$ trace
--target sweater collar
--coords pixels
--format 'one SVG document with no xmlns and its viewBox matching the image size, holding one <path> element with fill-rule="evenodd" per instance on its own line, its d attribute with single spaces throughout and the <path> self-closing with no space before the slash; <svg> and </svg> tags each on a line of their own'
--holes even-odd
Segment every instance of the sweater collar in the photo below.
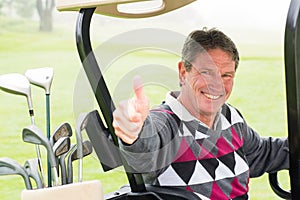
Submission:
<svg viewBox="0 0 300 200">
<path fill-rule="evenodd" d="M 190 113 L 177 99 L 177 96 L 178 98 L 180 92 L 178 91 L 171 91 L 166 94 L 166 96 L 165 103 L 171 108 L 172 112 L 173 112 L 183 121 L 189 122 L 190 121 L 196 121 L 202 125 L 208 128 L 208 126 L 192 115 Z M 216 129 L 220 118 L 220 115 L 221 111 L 219 111 L 214 122 L 214 129 Z"/>
</svg>

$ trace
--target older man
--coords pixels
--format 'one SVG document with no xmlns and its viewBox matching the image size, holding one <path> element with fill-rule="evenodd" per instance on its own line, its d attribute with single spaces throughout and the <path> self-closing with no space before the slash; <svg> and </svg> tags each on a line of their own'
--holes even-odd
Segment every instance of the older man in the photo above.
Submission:
<svg viewBox="0 0 300 200">
<path fill-rule="evenodd" d="M 235 75 L 239 62 L 239 55 L 236 47 L 232 40 L 219 30 L 213 29 L 209 30 L 198 30 L 191 33 L 186 40 L 182 52 L 182 60 L 178 64 L 179 79 L 181 90 L 169 92 L 163 104 L 156 109 L 149 111 L 149 100 L 144 94 L 141 79 L 134 79 L 134 85 L 135 97 L 121 102 L 115 111 L 113 124 L 116 134 L 121 140 L 122 151 L 128 162 L 136 172 L 143 173 L 144 178 L 147 183 L 156 185 L 180 187 L 189 190 L 202 197 L 213 199 L 248 199 L 248 190 L 249 178 L 259 176 L 266 172 L 274 172 L 289 167 L 287 139 L 273 138 L 262 138 L 251 128 L 247 124 L 238 110 L 226 102 L 232 91 Z"/>
</svg>

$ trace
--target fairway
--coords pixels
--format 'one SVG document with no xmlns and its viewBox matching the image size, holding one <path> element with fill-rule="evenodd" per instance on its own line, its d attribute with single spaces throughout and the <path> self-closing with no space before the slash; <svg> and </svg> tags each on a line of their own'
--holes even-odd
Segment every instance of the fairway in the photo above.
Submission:
<svg viewBox="0 0 300 200">
<path fill-rule="evenodd" d="M 39 33 L 36 28 L 38 23 L 17 20 L 13 21 L 3 18 L 0 22 L 1 27 L 7 28 L 0 30 L 0 74 L 13 73 L 25 73 L 26 69 L 42 67 L 54 67 L 54 77 L 51 89 L 51 131 L 64 122 L 69 122 L 75 131 L 76 118 L 80 112 L 87 112 L 98 108 L 88 84 L 86 83 L 75 44 L 73 22 L 70 25 L 70 29 L 58 25 L 52 33 Z M 234 90 L 229 102 L 240 110 L 250 126 L 263 136 L 287 137 L 284 73 L 282 50 L 279 45 L 275 50 L 280 52 L 274 55 L 266 53 L 262 55 L 252 53 L 247 56 L 247 52 L 255 51 L 255 47 L 243 46 L 243 53 L 236 77 Z M 130 93 L 131 83 L 129 78 L 133 76 L 137 66 L 146 65 L 153 63 L 167 67 L 160 73 L 152 74 L 152 78 L 157 81 L 147 85 L 146 92 L 149 96 L 152 106 L 159 104 L 164 99 L 167 89 L 178 89 L 176 71 L 177 67 L 178 55 L 150 50 L 140 50 L 114 60 L 104 74 L 112 96 L 116 99 L 116 103 L 124 97 L 129 97 L 133 94 Z M 0 91 L 0 107 L 1 113 L 0 128 L 1 136 L 0 157 L 9 157 L 16 160 L 23 165 L 27 159 L 36 157 L 34 145 L 22 142 L 21 132 L 24 127 L 30 124 L 30 120 L 25 97 L 13 95 Z M 84 180 L 100 180 L 104 187 L 104 193 L 112 192 L 128 182 L 122 168 L 117 169 L 111 172 L 103 173 L 99 162 L 95 154 L 84 159 Z M 11 200 L 20 199 L 20 195 L 25 186 L 20 176 L 0 176 L 0 200 Z M 262 177 L 250 180 L 250 193 L 251 199 L 281 199 L 272 192 L 267 179 L 267 174 Z M 46 131 L 45 116 L 45 91 L 32 85 L 33 106 L 37 125 L 42 131 Z M 288 173 L 284 172 L 280 174 L 280 182 L 285 188 L 289 188 Z M 46 151 L 42 147 L 43 163 L 46 167 Z M 93 38 L 96 47 L 103 42 L 99 39 Z M 120 86 L 125 83 L 126 89 L 120 94 Z M 164 85 L 157 84 L 160 79 L 167 81 Z M 75 175 L 78 163 L 74 162 Z M 76 143 L 74 135 L 71 142 Z M 264 52 L 261 46 L 260 52 Z M 270 49 L 267 45 L 264 49 Z M 77 177 L 73 177 L 76 182 Z"/>
</svg>

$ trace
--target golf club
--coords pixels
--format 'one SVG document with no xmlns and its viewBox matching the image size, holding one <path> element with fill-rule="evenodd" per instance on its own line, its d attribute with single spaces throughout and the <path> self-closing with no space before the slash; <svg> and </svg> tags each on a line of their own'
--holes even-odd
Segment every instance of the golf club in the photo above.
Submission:
<svg viewBox="0 0 300 200">
<path fill-rule="evenodd" d="M 71 137 L 72 135 L 72 129 L 69 123 L 62 123 L 62 124 L 58 126 L 51 136 L 50 139 L 50 144 L 53 146 L 60 138 L 65 137 Z M 59 159 L 57 159 L 57 163 L 59 163 Z M 59 165 L 57 165 L 57 169 L 58 167 L 59 168 Z M 59 169 L 58 169 L 58 173 L 59 173 Z M 56 157 L 58 157 L 57 155 Z"/>
<path fill-rule="evenodd" d="M 0 75 L 0 89 L 6 92 L 13 94 L 22 95 L 26 97 L 27 99 L 28 106 L 31 119 L 31 124 L 33 125 L 35 124 L 33 107 L 31 95 L 31 89 L 30 84 L 28 80 L 24 75 L 15 73 L 10 73 L 12 74 L 8 74 Z M 38 145 L 36 145 L 36 151 L 38 159 L 39 165 L 39 170 L 41 170 L 43 186 L 44 184 L 44 179 L 45 175 L 43 169 L 40 149 Z"/>
<path fill-rule="evenodd" d="M 53 151 L 56 158 L 67 152 L 70 148 L 70 146 L 71 142 L 69 137 L 61 137 L 63 138 L 59 138 L 57 142 L 53 145 Z"/>
<path fill-rule="evenodd" d="M 49 140 L 45 137 L 38 127 L 34 125 L 30 125 L 30 126 L 25 127 L 22 132 L 22 137 L 24 142 L 26 142 L 34 144 L 42 145 L 46 148 L 48 157 L 49 159 L 49 163 L 51 167 L 52 180 L 54 181 L 54 185 L 56 186 L 58 185 L 58 181 L 57 166 L 56 159 L 51 145 Z"/>
<path fill-rule="evenodd" d="M 78 118 L 76 122 L 75 132 L 76 134 L 77 150 L 77 154 L 76 152 L 78 159 L 78 181 L 81 182 L 82 180 L 83 155 L 83 147 L 82 136 L 81 131 L 85 129 L 88 113 L 81 113 Z"/>
<path fill-rule="evenodd" d="M 91 142 L 88 140 L 87 140 L 82 143 L 83 149 L 83 155 L 82 157 L 78 157 L 81 155 L 78 155 L 78 148 L 74 147 L 72 153 L 71 151 L 68 157 L 68 184 L 73 183 L 73 169 L 72 162 L 81 158 L 81 159 L 86 156 L 91 154 L 93 150 Z M 78 178 L 78 182 L 80 182 L 82 181 L 82 177 Z"/>
<path fill-rule="evenodd" d="M 31 83 L 39 87 L 40 87 L 44 88 L 46 96 L 46 123 L 47 137 L 49 141 L 50 139 L 50 88 L 52 83 L 53 77 L 53 68 L 46 67 L 44 68 L 28 69 L 25 73 L 25 75 L 30 82 Z M 51 175 L 51 171 L 49 165 L 49 160 L 48 163 L 48 186 L 51 186 L 51 182 L 50 179 Z"/>
<path fill-rule="evenodd" d="M 67 178 L 68 180 L 67 175 L 68 177 L 67 173 L 67 170 L 65 161 L 72 152 L 74 152 L 75 149 L 76 151 L 77 145 L 75 144 L 73 144 L 70 148 L 68 152 L 65 153 L 59 157 L 59 163 L 61 171 L 61 181 L 62 185 L 68 184 L 67 183 Z"/>
<path fill-rule="evenodd" d="M 30 159 L 26 160 L 25 165 L 24 163 L 24 168 L 26 171 L 29 177 L 35 180 L 37 188 L 38 189 L 43 188 L 43 186 L 41 176 L 39 173 L 38 166 L 38 159 L 34 158 L 35 159 Z"/>
<path fill-rule="evenodd" d="M 59 138 L 55 144 L 53 146 L 53 151 L 56 159 L 57 167 L 57 171 L 59 177 L 59 157 L 64 154 L 68 152 L 69 151 L 71 142 L 69 137 L 61 137 L 63 138 Z"/>
<path fill-rule="evenodd" d="M 16 161 L 10 158 L 0 158 L 0 175 L 12 175 L 14 174 L 21 175 L 25 183 L 27 191 L 32 189 L 32 186 L 28 175 L 24 168 Z"/>
<path fill-rule="evenodd" d="M 51 136 L 50 139 L 51 146 L 52 145 L 53 145 L 60 139 L 58 138 L 67 137 L 71 137 L 72 135 L 72 129 L 69 123 L 62 123 L 62 124 L 58 126 Z"/>
</svg>

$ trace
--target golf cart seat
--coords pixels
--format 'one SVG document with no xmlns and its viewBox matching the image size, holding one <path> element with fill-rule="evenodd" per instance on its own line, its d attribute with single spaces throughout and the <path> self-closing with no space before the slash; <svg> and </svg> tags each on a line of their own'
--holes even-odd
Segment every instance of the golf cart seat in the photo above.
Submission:
<svg viewBox="0 0 300 200">
<path fill-rule="evenodd" d="M 79 11 L 76 27 L 76 39 L 78 52 L 84 69 L 99 106 L 105 123 L 104 124 L 97 110 L 91 112 L 87 114 L 86 127 L 86 131 L 103 168 L 104 172 L 110 170 L 123 164 L 129 183 L 129 187 L 124 187 L 110 195 L 106 196 L 106 199 L 124 199 L 128 200 L 137 199 L 155 200 L 161 199 L 184 200 L 196 200 L 200 199 L 197 195 L 187 190 L 168 187 L 145 185 L 141 174 L 131 172 L 133 171 L 119 152 L 118 141 L 112 126 L 112 114 L 115 109 L 113 101 L 107 87 L 103 76 L 93 52 L 90 40 L 90 25 L 92 17 L 94 13 L 102 14 L 116 17 L 135 18 L 150 17 L 172 11 L 196 0 L 164 0 L 161 6 L 148 12 L 140 13 L 132 13 L 122 12 L 118 10 L 118 5 L 126 3 L 147 2 L 147 0 L 61 0 L 57 0 L 57 9 L 60 11 Z"/>
</svg>

